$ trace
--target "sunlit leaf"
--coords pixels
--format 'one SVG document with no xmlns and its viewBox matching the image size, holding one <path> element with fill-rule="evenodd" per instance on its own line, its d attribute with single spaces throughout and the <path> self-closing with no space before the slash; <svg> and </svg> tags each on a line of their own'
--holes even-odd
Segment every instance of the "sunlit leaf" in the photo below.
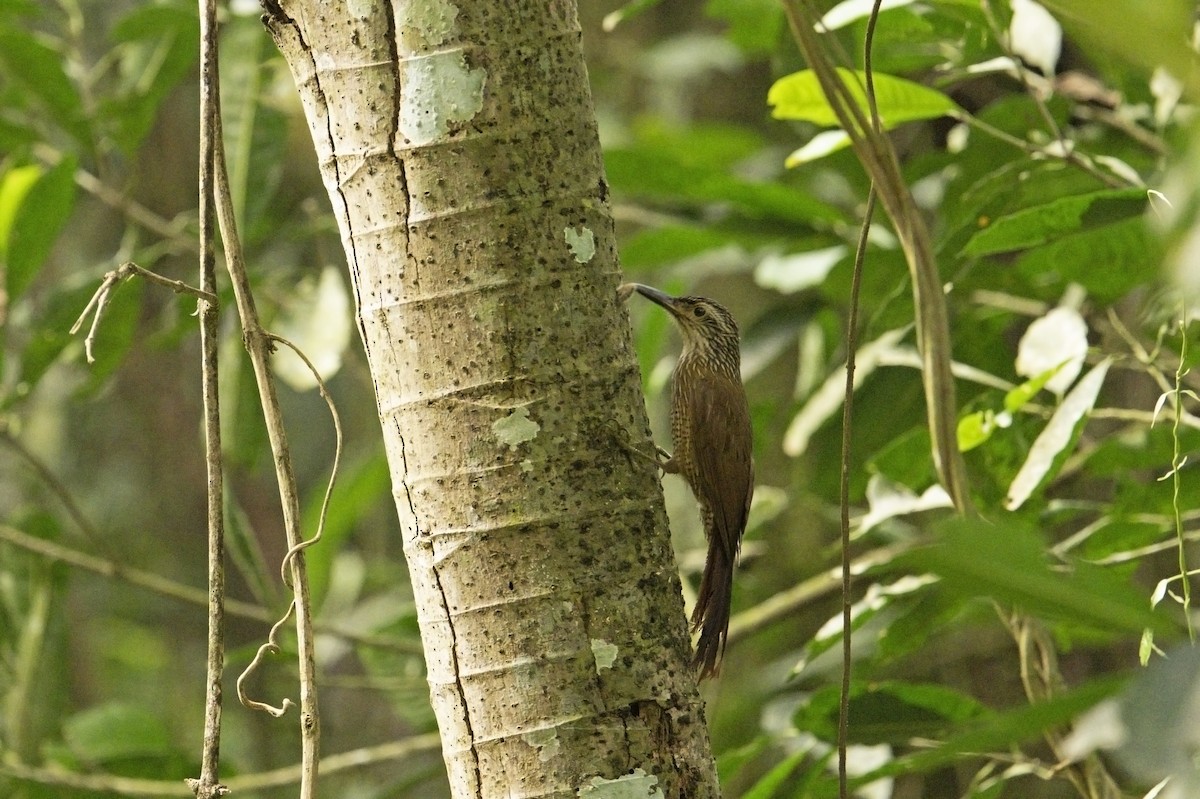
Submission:
<svg viewBox="0 0 1200 799">
<path fill-rule="evenodd" d="M 76 166 L 74 158 L 64 158 L 60 163 L 46 171 L 29 188 L 23 199 L 16 208 L 8 234 L 5 256 L 7 267 L 7 286 L 10 299 L 20 295 L 33 279 L 48 257 L 59 234 L 73 211 L 76 195 L 74 176 Z"/>
<path fill-rule="evenodd" d="M 875 94 L 881 122 L 886 130 L 906 122 L 957 114 L 960 109 L 949 97 L 938 91 L 908 80 L 876 72 L 874 76 Z M 780 119 L 807 121 L 825 128 L 841 124 L 829 104 L 813 71 L 804 70 L 778 79 L 768 92 L 768 104 L 773 107 L 773 117 Z M 869 116 L 865 90 L 865 73 L 839 68 L 838 73 L 865 116 Z"/>
</svg>

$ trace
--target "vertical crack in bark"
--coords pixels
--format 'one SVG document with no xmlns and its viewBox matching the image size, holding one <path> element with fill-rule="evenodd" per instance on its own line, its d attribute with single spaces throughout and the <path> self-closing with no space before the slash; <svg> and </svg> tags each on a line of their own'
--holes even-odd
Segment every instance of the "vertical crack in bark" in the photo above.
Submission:
<svg viewBox="0 0 1200 799">
<path fill-rule="evenodd" d="M 447 625 L 450 637 L 450 652 L 455 681 L 455 689 L 462 707 L 462 717 L 468 740 L 471 742 L 469 749 L 475 782 L 474 790 L 479 797 L 483 795 L 482 779 L 474 729 L 464 687 L 461 680 L 457 638 L 452 617 L 449 611 L 447 598 L 440 574 L 436 566 L 431 565 L 430 569 L 447 615 Z M 429 544 L 432 553 L 433 544 L 431 540 Z M 436 559 L 431 556 L 431 563 Z"/>
<path fill-rule="evenodd" d="M 408 231 L 411 200 L 409 195 L 406 160 L 396 146 L 400 135 L 400 122 L 403 88 L 400 69 L 401 61 L 395 12 L 392 0 L 383 0 L 382 4 L 387 22 L 387 42 L 393 75 L 392 108 L 386 147 L 389 155 L 396 163 L 404 205 L 400 212 L 403 216 L 405 264 L 400 266 L 405 269 L 411 257 Z M 430 556 L 429 569 L 437 589 L 446 618 L 455 689 L 462 709 L 462 720 L 470 745 L 471 768 L 474 778 L 473 790 L 481 797 L 483 789 L 479 758 L 475 743 L 476 738 L 466 694 L 461 677 L 458 637 L 433 548 L 433 542 L 429 540 Z M 414 538 L 423 535 L 408 479 L 407 443 L 401 430 L 397 430 L 403 474 L 402 483 L 408 508 L 413 520 Z"/>
</svg>

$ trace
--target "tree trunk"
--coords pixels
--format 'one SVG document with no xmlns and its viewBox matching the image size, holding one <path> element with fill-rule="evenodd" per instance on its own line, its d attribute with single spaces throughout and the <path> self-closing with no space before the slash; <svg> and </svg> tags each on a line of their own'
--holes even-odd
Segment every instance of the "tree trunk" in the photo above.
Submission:
<svg viewBox="0 0 1200 799">
<path fill-rule="evenodd" d="M 621 439 L 652 452 L 626 313 L 615 295 L 620 273 L 574 0 L 427 0 L 416 2 L 299 0 L 268 5 L 266 22 L 295 76 L 341 233 L 354 285 L 359 323 L 376 392 L 452 794 L 457 797 L 610 795 L 603 786 L 619 779 L 639 795 L 694 798 L 718 796 L 662 501 L 653 463 L 627 454 Z"/>
</svg>

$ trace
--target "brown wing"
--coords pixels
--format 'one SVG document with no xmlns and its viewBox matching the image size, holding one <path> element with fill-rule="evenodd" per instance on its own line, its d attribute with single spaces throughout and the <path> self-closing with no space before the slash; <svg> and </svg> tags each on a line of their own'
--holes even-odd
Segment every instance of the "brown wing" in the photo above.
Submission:
<svg viewBox="0 0 1200 799">
<path fill-rule="evenodd" d="M 752 437 L 746 396 L 740 380 L 711 376 L 688 387 L 693 401 L 691 440 L 696 465 L 694 490 L 713 514 L 714 535 L 718 537 L 730 565 L 734 562 L 746 524 L 753 487 L 753 472 L 751 451 Z"/>
</svg>

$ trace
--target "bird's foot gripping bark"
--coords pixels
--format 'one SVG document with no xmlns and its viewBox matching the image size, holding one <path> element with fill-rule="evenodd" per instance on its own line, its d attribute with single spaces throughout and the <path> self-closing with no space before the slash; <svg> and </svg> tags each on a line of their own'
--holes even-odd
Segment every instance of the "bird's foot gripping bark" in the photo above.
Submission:
<svg viewBox="0 0 1200 799">
<path fill-rule="evenodd" d="M 677 471 L 671 454 L 662 447 L 655 445 L 655 454 L 651 456 L 631 443 L 625 431 L 620 428 L 616 423 L 611 421 L 606 424 L 617 444 L 629 453 L 643 460 L 650 461 L 665 473 L 673 473 Z"/>
</svg>

